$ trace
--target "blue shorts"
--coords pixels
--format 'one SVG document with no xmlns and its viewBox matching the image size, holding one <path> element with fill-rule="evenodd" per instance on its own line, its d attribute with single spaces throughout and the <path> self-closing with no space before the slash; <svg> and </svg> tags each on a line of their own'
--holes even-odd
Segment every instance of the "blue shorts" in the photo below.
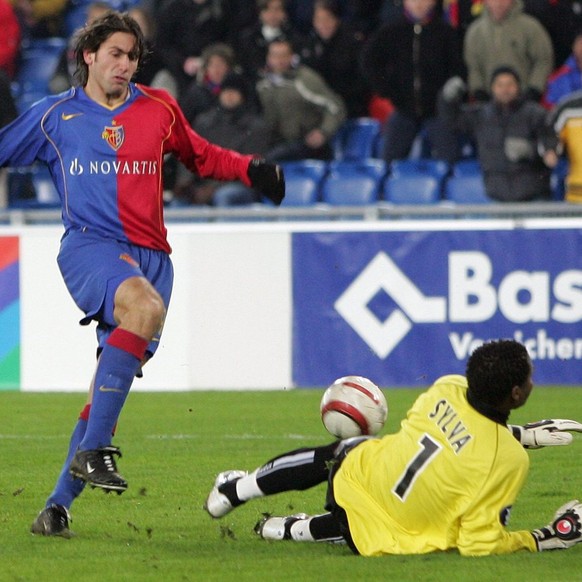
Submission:
<svg viewBox="0 0 582 582">
<path fill-rule="evenodd" d="M 167 253 L 105 238 L 86 228 L 81 230 L 69 229 L 62 238 L 60 250 L 57 260 L 62 275 L 69 292 L 77 305 L 86 315 L 79 323 L 86 325 L 92 320 L 98 321 L 97 334 L 99 347 L 102 348 L 106 340 L 117 325 L 113 316 L 115 293 L 120 284 L 127 279 L 136 276 L 145 277 L 153 286 L 160 295 L 167 310 L 169 304 L 173 283 L 173 267 L 170 257 Z M 161 330 L 150 342 L 147 350 L 152 356 L 155 352 L 160 341 Z"/>
</svg>

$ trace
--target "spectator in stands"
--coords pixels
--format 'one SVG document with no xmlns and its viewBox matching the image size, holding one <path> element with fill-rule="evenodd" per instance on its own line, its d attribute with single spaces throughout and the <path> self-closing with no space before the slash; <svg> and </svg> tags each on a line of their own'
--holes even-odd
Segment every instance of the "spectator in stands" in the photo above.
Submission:
<svg viewBox="0 0 582 582">
<path fill-rule="evenodd" d="M 443 126 L 436 113 L 437 94 L 446 81 L 453 76 L 462 76 L 464 72 L 457 35 L 452 27 L 443 21 L 437 9 L 436 0 L 403 0 L 403 13 L 397 21 L 384 24 L 371 37 L 364 47 L 362 54 L 362 71 L 372 91 L 390 100 L 395 109 L 386 122 L 384 129 L 385 142 L 384 157 L 387 162 L 408 157 L 416 136 L 422 131 L 426 132 L 431 148 L 431 156 L 453 162 L 457 158 L 458 146 L 456 136 Z"/>
<path fill-rule="evenodd" d="M 14 0 L 13 6 L 20 23 L 23 38 L 44 38 L 58 36 L 62 36 L 64 29 L 64 14 L 68 5 L 67 0 Z"/>
<path fill-rule="evenodd" d="M 19 53 L 21 33 L 19 23 L 11 3 L 7 0 L 0 0 L 0 29 L 2 32 L 0 36 L 0 71 L 4 71 L 10 79 L 13 79 L 16 71 L 17 58 Z"/>
<path fill-rule="evenodd" d="M 315 0 L 313 16 L 313 26 L 305 46 L 301 52 L 301 62 L 310 67 L 321 75 L 330 87 L 343 98 L 347 108 L 347 115 L 351 118 L 367 116 L 370 93 L 362 77 L 359 65 L 359 58 L 362 47 L 362 37 L 342 22 L 339 7 L 338 0 Z"/>
<path fill-rule="evenodd" d="M 494 70 L 500 66 L 511 66 L 522 80 L 523 94 L 526 98 L 537 101 L 541 99 L 549 76 L 553 68 L 553 50 L 549 35 L 540 23 L 533 17 L 524 13 L 522 0 L 483 0 L 485 8 L 481 16 L 470 25 L 464 39 L 464 57 L 468 72 L 468 83 L 471 96 L 478 100 L 489 100 L 489 81 Z"/>
<path fill-rule="evenodd" d="M 565 149 L 568 166 L 568 173 L 565 180 L 565 200 L 569 202 L 582 203 L 582 91 L 576 91 L 561 100 L 552 112 L 551 123 Z"/>
<path fill-rule="evenodd" d="M 215 43 L 205 48 L 201 55 L 201 66 L 198 72 L 196 80 L 190 83 L 183 93 L 179 101 L 182 109 L 189 122 L 193 126 L 198 115 L 216 106 L 222 83 L 227 75 L 235 70 L 235 55 L 232 47 L 224 43 Z"/>
<path fill-rule="evenodd" d="M 263 117 L 256 113 L 252 103 L 247 100 L 252 94 L 249 86 L 244 77 L 236 73 L 229 73 L 224 79 L 221 84 L 216 106 L 200 114 L 196 119 L 194 126 L 195 131 L 208 140 L 228 149 L 235 147 L 242 153 L 264 155 L 269 148 L 270 140 L 270 133 Z M 239 182 L 227 183 L 193 177 L 190 172 L 186 171 L 179 176 L 176 190 L 177 198 L 195 204 L 211 204 L 219 206 L 243 205 L 261 201 L 261 194 Z"/>
<path fill-rule="evenodd" d="M 238 52 L 243 69 L 246 75 L 255 81 L 259 79 L 263 74 L 266 61 L 267 49 L 270 42 L 276 39 L 283 38 L 289 39 L 295 48 L 300 48 L 304 40 L 289 22 L 286 7 L 285 0 L 257 0 L 258 20 L 254 25 L 242 31 L 238 38 Z"/>
<path fill-rule="evenodd" d="M 198 74 L 202 66 L 202 53 L 205 48 L 214 43 L 227 41 L 229 33 L 230 21 L 230 6 L 228 0 L 169 0 L 160 7 L 158 14 L 156 46 L 160 53 L 166 68 L 172 73 L 178 84 L 178 94 L 180 95 Z"/>
<path fill-rule="evenodd" d="M 266 77 L 257 84 L 257 90 L 262 107 L 275 144 L 265 158 L 273 160 L 286 160 L 312 158 L 321 159 L 329 159 L 333 156 L 330 141 L 346 119 L 346 107 L 341 97 L 331 90 L 320 75 L 305 65 L 294 65 L 294 50 L 289 40 L 280 39 L 274 41 L 269 45 L 266 64 Z"/>
<path fill-rule="evenodd" d="M 555 107 L 561 99 L 576 91 L 582 90 L 582 27 L 575 33 L 572 45 L 572 52 L 564 64 L 553 73 L 548 80 L 546 92 L 544 98 L 544 104 L 549 108 Z"/>
<path fill-rule="evenodd" d="M 465 82 L 458 78 L 451 79 L 445 84 L 439 100 L 440 114 L 449 127 L 470 134 L 476 143 L 478 156 L 483 173 L 486 192 L 489 197 L 500 202 L 516 202 L 549 199 L 551 194 L 550 185 L 550 171 L 557 163 L 557 139 L 547 121 L 545 109 L 539 104 L 524 98 L 521 92 L 519 75 L 511 67 L 500 67 L 493 72 L 490 85 L 491 100 L 486 103 L 461 104 L 467 89 Z"/>
</svg>

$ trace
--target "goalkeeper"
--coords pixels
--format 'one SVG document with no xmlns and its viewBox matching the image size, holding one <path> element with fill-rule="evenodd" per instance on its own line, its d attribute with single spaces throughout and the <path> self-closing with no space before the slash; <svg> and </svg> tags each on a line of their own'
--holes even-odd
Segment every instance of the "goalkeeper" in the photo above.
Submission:
<svg viewBox="0 0 582 582">
<path fill-rule="evenodd" d="M 520 550 L 539 551 L 569 548 L 582 540 L 582 504 L 575 500 L 562 505 L 548 525 L 532 531 L 508 531 L 506 527 L 511 508 L 527 476 L 530 461 L 524 448 L 570 444 L 572 436 L 568 431 L 582 431 L 582 424 L 568 420 L 546 420 L 521 427 L 506 424 L 511 411 L 525 404 L 532 390 L 532 365 L 524 345 L 512 340 L 500 340 L 486 343 L 474 351 L 467 363 L 466 376 L 452 375 L 442 377 L 415 401 L 397 433 L 378 438 L 363 437 L 336 442 L 322 447 L 299 449 L 273 459 L 249 474 L 234 470 L 219 474 L 204 506 L 212 517 L 218 518 L 251 499 L 290 490 L 301 490 L 328 481 L 326 513 L 313 516 L 300 514 L 284 517 L 265 516 L 254 529 L 264 539 L 307 541 L 345 541 L 355 553 L 367 556 L 386 554 L 417 554 L 456 548 L 463 555 L 483 555 L 508 553 Z"/>
</svg>

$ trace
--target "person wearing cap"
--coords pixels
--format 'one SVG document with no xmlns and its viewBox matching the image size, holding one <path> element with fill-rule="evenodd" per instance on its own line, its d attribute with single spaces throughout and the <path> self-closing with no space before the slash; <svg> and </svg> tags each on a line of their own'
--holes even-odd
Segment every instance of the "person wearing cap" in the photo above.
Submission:
<svg viewBox="0 0 582 582">
<path fill-rule="evenodd" d="M 467 104 L 462 103 L 467 90 L 466 84 L 459 78 L 448 79 L 439 97 L 439 115 L 448 126 L 461 133 L 470 135 L 476 143 L 477 153 L 481 166 L 487 195 L 494 200 L 501 202 L 517 202 L 549 199 L 551 194 L 550 183 L 550 169 L 556 165 L 558 160 L 556 149 L 558 142 L 556 135 L 546 120 L 546 111 L 539 103 L 523 98 L 519 74 L 510 66 L 501 66 L 494 70 L 489 85 L 492 98 L 486 102 Z"/>
</svg>

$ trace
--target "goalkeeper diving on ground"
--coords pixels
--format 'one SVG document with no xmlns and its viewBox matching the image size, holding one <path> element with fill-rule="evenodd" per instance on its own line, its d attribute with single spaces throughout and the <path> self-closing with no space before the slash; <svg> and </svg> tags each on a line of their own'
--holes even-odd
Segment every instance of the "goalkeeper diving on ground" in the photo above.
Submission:
<svg viewBox="0 0 582 582">
<path fill-rule="evenodd" d="M 582 541 L 582 503 L 573 499 L 560 507 L 548 524 L 531 531 L 512 531 L 507 528 L 510 512 L 525 481 L 529 467 L 528 449 L 571 444 L 573 432 L 582 432 L 582 424 L 569 419 L 549 419 L 521 426 L 507 424 L 511 411 L 525 405 L 532 389 L 532 363 L 525 347 L 514 340 L 489 341 L 476 349 L 468 359 L 465 376 L 451 375 L 441 377 L 413 403 L 397 433 L 378 438 L 360 437 L 337 441 L 325 446 L 298 449 L 278 456 L 251 472 L 231 469 L 218 475 L 205 503 L 205 509 L 213 518 L 219 518 L 252 499 L 292 490 L 304 490 L 327 481 L 326 512 L 318 515 L 266 516 L 255 525 L 255 532 L 264 539 L 279 540 L 344 542 L 357 554 L 368 556 L 387 554 L 416 554 L 455 549 L 462 555 L 476 556 L 509 553 L 524 549 L 532 552 L 569 548 Z"/>
</svg>

